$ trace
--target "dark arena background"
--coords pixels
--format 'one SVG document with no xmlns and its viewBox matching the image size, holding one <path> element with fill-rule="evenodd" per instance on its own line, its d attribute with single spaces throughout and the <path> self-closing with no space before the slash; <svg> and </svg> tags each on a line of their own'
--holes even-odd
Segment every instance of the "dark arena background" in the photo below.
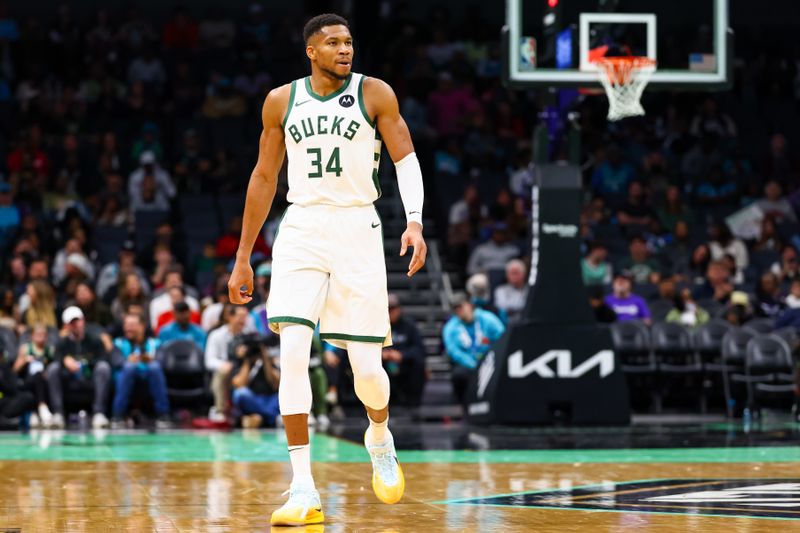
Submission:
<svg viewBox="0 0 800 533">
<path fill-rule="evenodd" d="M 270 513 L 283 503 L 292 473 L 273 383 L 279 371 L 279 338 L 268 329 L 264 304 L 270 291 L 272 245 L 287 202 L 285 164 L 274 203 L 251 256 L 256 288 L 248 306 L 230 306 L 227 283 L 240 238 L 245 192 L 258 152 L 261 108 L 268 90 L 310 75 L 301 28 L 316 13 L 335 12 L 348 18 L 355 43 L 354 71 L 384 80 L 394 89 L 421 163 L 425 187 L 424 232 L 429 248 L 425 269 L 408 278 L 409 255 L 398 256 L 406 222 L 391 160 L 384 149 L 378 174 L 394 346 L 382 352 L 392 391 L 390 424 L 406 478 L 406 496 L 392 507 L 376 500 L 362 434 L 368 423 L 356 395 L 346 352 L 316 339 L 309 368 L 313 391 L 311 454 L 327 522 L 294 530 L 339 532 L 800 531 L 800 365 L 800 155 L 800 15 L 795 2 L 610 0 L 404 1 L 398 0 L 73 2 L 0 0 L 0 430 L 0 532 L 244 532 L 269 530 Z M 126 358 L 151 355 L 133 380 Z"/>
</svg>

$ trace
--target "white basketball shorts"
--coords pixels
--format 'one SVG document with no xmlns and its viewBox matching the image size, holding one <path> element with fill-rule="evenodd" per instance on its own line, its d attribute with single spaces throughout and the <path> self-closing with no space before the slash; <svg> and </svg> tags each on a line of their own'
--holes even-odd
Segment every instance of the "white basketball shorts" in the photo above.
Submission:
<svg viewBox="0 0 800 533">
<path fill-rule="evenodd" d="M 326 205 L 303 205 L 291 204 L 279 224 L 273 248 L 271 283 L 267 306 L 270 328 L 278 334 L 280 323 L 296 323 L 315 328 L 319 320 L 321 339 L 344 349 L 346 341 L 371 342 L 388 346 L 392 344 L 388 310 L 387 280 L 384 255 L 382 223 L 374 206 L 339 207 Z"/>
</svg>

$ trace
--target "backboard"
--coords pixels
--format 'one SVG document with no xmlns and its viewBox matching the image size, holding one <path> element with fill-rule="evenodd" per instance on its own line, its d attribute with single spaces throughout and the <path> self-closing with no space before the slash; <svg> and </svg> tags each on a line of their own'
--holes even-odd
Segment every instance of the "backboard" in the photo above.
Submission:
<svg viewBox="0 0 800 533">
<path fill-rule="evenodd" d="M 518 87 L 600 87 L 595 59 L 602 56 L 627 55 L 644 56 L 657 61 L 657 68 L 650 79 L 648 88 L 682 88 L 692 90 L 719 90 L 730 86 L 732 79 L 732 34 L 729 28 L 728 0 L 507 0 L 506 24 L 503 33 L 505 79 L 510 85 Z"/>
</svg>

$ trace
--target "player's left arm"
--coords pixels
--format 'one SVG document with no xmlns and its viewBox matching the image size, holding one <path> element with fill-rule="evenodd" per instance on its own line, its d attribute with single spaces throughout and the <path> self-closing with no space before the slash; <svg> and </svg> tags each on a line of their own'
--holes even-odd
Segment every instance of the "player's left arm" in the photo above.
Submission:
<svg viewBox="0 0 800 533">
<path fill-rule="evenodd" d="M 390 86 L 378 78 L 365 78 L 363 84 L 364 99 L 368 114 L 375 119 L 379 132 L 396 167 L 398 186 L 407 220 L 407 228 L 401 237 L 401 247 L 400 256 L 404 256 L 408 247 L 413 247 L 413 254 L 409 265 L 408 276 L 412 276 L 424 266 L 427 254 L 427 247 L 422 234 L 422 210 L 424 194 L 421 169 L 416 156 L 408 127 L 400 113 L 397 98 Z"/>
</svg>

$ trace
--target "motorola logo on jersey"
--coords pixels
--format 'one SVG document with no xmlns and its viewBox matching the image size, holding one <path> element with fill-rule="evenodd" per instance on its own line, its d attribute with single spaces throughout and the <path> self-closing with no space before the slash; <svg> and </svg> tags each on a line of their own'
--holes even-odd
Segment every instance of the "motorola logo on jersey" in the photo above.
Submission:
<svg viewBox="0 0 800 533">
<path fill-rule="evenodd" d="M 355 102 L 355 98 L 351 95 L 349 94 L 345 94 L 339 98 L 339 104 L 343 107 L 348 108 L 352 106 Z"/>
</svg>

